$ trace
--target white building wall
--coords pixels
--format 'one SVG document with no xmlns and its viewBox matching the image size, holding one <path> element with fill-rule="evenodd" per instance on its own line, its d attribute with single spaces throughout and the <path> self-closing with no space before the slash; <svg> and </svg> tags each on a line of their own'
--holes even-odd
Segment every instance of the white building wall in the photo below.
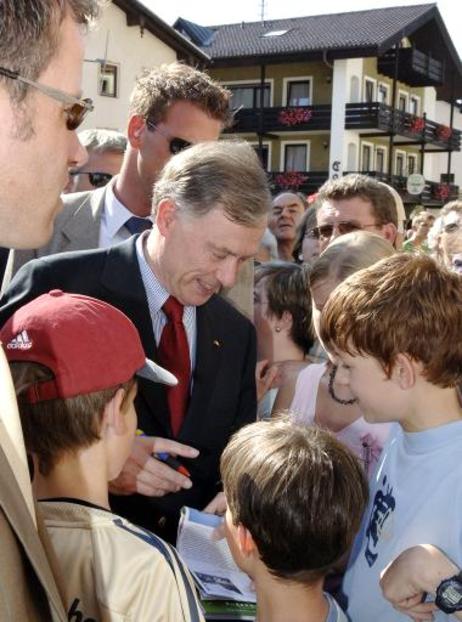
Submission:
<svg viewBox="0 0 462 622">
<path fill-rule="evenodd" d="M 363 72 L 363 59 L 343 59 L 334 61 L 333 70 L 332 105 L 332 112 L 330 142 L 329 179 L 341 176 L 351 165 L 351 155 L 354 151 L 359 155 L 359 136 L 357 132 L 345 130 L 345 105 L 358 98 L 353 91 L 358 83 L 357 77 L 360 85 Z M 359 161 L 356 165 L 353 170 L 359 170 Z M 356 144 L 356 149 L 352 146 Z"/>
<path fill-rule="evenodd" d="M 441 173 L 446 174 L 447 172 L 448 156 L 447 152 L 442 154 L 433 154 L 433 175 L 432 180 L 439 181 Z M 451 161 L 451 171 L 455 176 L 454 183 L 462 188 L 462 152 L 452 152 Z M 434 120 L 445 125 L 450 125 L 450 104 L 446 102 L 438 100 L 436 103 L 436 108 Z M 457 107 L 454 108 L 453 127 L 462 131 L 462 115 Z"/>
<path fill-rule="evenodd" d="M 108 128 L 125 132 L 127 122 L 129 97 L 136 78 L 144 68 L 150 68 L 165 63 L 174 62 L 177 58 L 176 52 L 145 29 L 142 37 L 139 26 L 127 26 L 125 12 L 111 4 L 106 8 L 98 27 L 87 35 L 83 76 L 83 95 L 92 98 L 95 104 L 95 110 L 89 114 L 81 128 Z M 119 73 L 118 94 L 116 98 L 98 95 L 99 62 L 92 62 L 102 60 L 119 65 Z"/>
</svg>

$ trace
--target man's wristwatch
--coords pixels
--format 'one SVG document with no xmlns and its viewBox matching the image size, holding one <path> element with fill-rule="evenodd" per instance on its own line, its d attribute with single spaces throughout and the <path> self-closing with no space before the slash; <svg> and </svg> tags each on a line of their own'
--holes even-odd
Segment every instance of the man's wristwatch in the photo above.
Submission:
<svg viewBox="0 0 462 622">
<path fill-rule="evenodd" d="M 442 581 L 436 591 L 435 605 L 444 612 L 449 614 L 458 611 L 462 611 L 462 571 L 460 573 Z"/>
</svg>

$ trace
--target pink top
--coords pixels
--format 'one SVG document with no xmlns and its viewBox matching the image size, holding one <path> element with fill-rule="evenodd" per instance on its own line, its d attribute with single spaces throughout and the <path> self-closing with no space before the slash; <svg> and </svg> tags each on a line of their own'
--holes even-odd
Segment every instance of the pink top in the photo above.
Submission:
<svg viewBox="0 0 462 622">
<path fill-rule="evenodd" d="M 392 424 L 386 423 L 368 423 L 361 415 L 349 425 L 334 433 L 335 437 L 349 447 L 364 463 L 368 474 L 372 473 L 379 458 L 384 444 L 387 439 Z M 299 373 L 297 380 L 293 399 L 290 408 L 294 415 L 295 422 L 302 425 L 316 425 L 315 419 L 316 405 L 319 384 L 327 366 L 326 362 L 318 364 L 310 364 Z"/>
</svg>

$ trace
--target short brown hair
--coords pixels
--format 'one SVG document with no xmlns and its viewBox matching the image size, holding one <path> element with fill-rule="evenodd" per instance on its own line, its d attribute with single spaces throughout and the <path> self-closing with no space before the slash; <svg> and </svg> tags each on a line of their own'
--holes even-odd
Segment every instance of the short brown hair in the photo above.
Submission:
<svg viewBox="0 0 462 622">
<path fill-rule="evenodd" d="M 396 204 L 394 197 L 386 185 L 379 182 L 369 176 L 357 174 L 351 174 L 339 178 L 329 180 L 323 184 L 319 191 L 317 199 L 320 205 L 325 201 L 350 199 L 358 197 L 365 201 L 370 202 L 372 207 L 372 213 L 376 220 L 378 225 L 383 225 L 391 223 L 398 227 L 398 220 Z"/>
<path fill-rule="evenodd" d="M 246 141 L 228 140 L 199 143 L 172 157 L 165 166 L 154 186 L 153 197 L 153 208 L 154 214 L 160 201 L 165 198 L 171 199 L 181 211 L 199 217 L 218 207 L 222 209 L 231 221 L 250 227 L 260 223 L 263 218 L 268 216 L 271 198 L 266 174 L 254 150 Z"/>
<path fill-rule="evenodd" d="M 279 261 L 266 262 L 255 269 L 255 284 L 266 278 L 265 287 L 268 299 L 268 308 L 270 313 L 280 319 L 286 310 L 292 315 L 292 325 L 290 335 L 294 343 L 307 355 L 314 342 L 311 324 L 311 299 L 308 280 L 308 268 L 297 264 Z"/>
<path fill-rule="evenodd" d="M 16 71 L 22 76 L 34 80 L 44 71 L 57 51 L 59 44 L 59 30 L 61 23 L 68 12 L 72 10 L 76 23 L 87 24 L 98 16 L 101 1 L 97 0 L 1 0 L 0 5 L 0 64 L 8 69 Z M 14 80 L 0 76 L 0 80 L 4 82 L 13 99 L 17 101 L 23 100 L 27 92 L 27 86 Z"/>
<path fill-rule="evenodd" d="M 169 106 L 178 101 L 186 101 L 196 105 L 212 118 L 222 122 L 225 127 L 231 122 L 230 101 L 230 92 L 221 86 L 205 73 L 184 64 L 178 62 L 169 64 L 164 64 L 154 69 L 145 71 L 137 80 L 130 99 L 130 114 L 137 114 L 154 123 L 162 121 L 166 116 Z"/>
<path fill-rule="evenodd" d="M 312 583 L 325 575 L 347 552 L 359 527 L 368 496 L 368 487 L 362 467 L 352 452 L 329 433 L 318 428 L 297 426 L 286 418 L 264 421 L 245 426 L 234 435 L 224 451 L 221 460 L 221 472 L 229 509 L 234 524 L 242 524 L 252 535 L 262 561 L 275 576 L 302 583 Z"/>
<path fill-rule="evenodd" d="M 371 356 L 378 360 L 389 378 L 397 355 L 402 352 L 422 364 L 424 377 L 430 383 L 445 388 L 460 384 L 462 380 L 462 280 L 458 274 L 450 272 L 425 255 L 396 254 L 350 277 L 334 290 L 322 311 L 320 336 L 327 349 L 344 351 L 352 355 L 357 353 Z"/>
<path fill-rule="evenodd" d="M 100 391 L 65 399 L 57 399 L 30 404 L 26 397 L 26 390 L 30 385 L 53 378 L 53 373 L 46 367 L 38 363 L 22 362 L 11 362 L 10 367 L 17 396 L 19 412 L 25 440 L 26 450 L 37 457 L 39 470 L 46 477 L 65 453 L 77 451 L 90 446 L 99 440 L 104 407 L 112 399 L 119 388 L 123 388 L 128 393 L 136 381 L 133 379 L 121 385 Z"/>
</svg>

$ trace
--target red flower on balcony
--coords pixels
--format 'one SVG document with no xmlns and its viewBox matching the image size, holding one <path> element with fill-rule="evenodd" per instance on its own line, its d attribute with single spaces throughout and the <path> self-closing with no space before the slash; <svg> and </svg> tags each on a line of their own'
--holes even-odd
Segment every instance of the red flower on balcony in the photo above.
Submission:
<svg viewBox="0 0 462 622">
<path fill-rule="evenodd" d="M 283 125 L 290 126 L 294 126 L 300 124 L 306 123 L 310 121 L 312 117 L 313 111 L 302 108 L 287 108 L 282 110 L 281 110 L 278 116 L 278 121 Z"/>
<path fill-rule="evenodd" d="M 299 172 L 294 172 L 290 171 L 276 175 L 275 179 L 275 183 L 281 188 L 285 190 L 292 189 L 297 189 L 309 178 L 306 176 Z"/>
<path fill-rule="evenodd" d="M 451 137 L 453 132 L 452 128 L 449 127 L 444 125 L 439 125 L 437 128 L 436 133 L 437 139 L 443 142 L 448 142 Z"/>
<path fill-rule="evenodd" d="M 421 117 L 415 117 L 411 123 L 410 130 L 413 133 L 418 134 L 416 133 L 421 133 L 424 131 L 425 127 L 425 119 Z"/>
<path fill-rule="evenodd" d="M 440 200 L 443 202 L 447 201 L 450 196 L 451 192 L 451 187 L 447 184 L 438 184 L 435 188 L 434 190 L 434 194 L 435 198 Z"/>
</svg>

